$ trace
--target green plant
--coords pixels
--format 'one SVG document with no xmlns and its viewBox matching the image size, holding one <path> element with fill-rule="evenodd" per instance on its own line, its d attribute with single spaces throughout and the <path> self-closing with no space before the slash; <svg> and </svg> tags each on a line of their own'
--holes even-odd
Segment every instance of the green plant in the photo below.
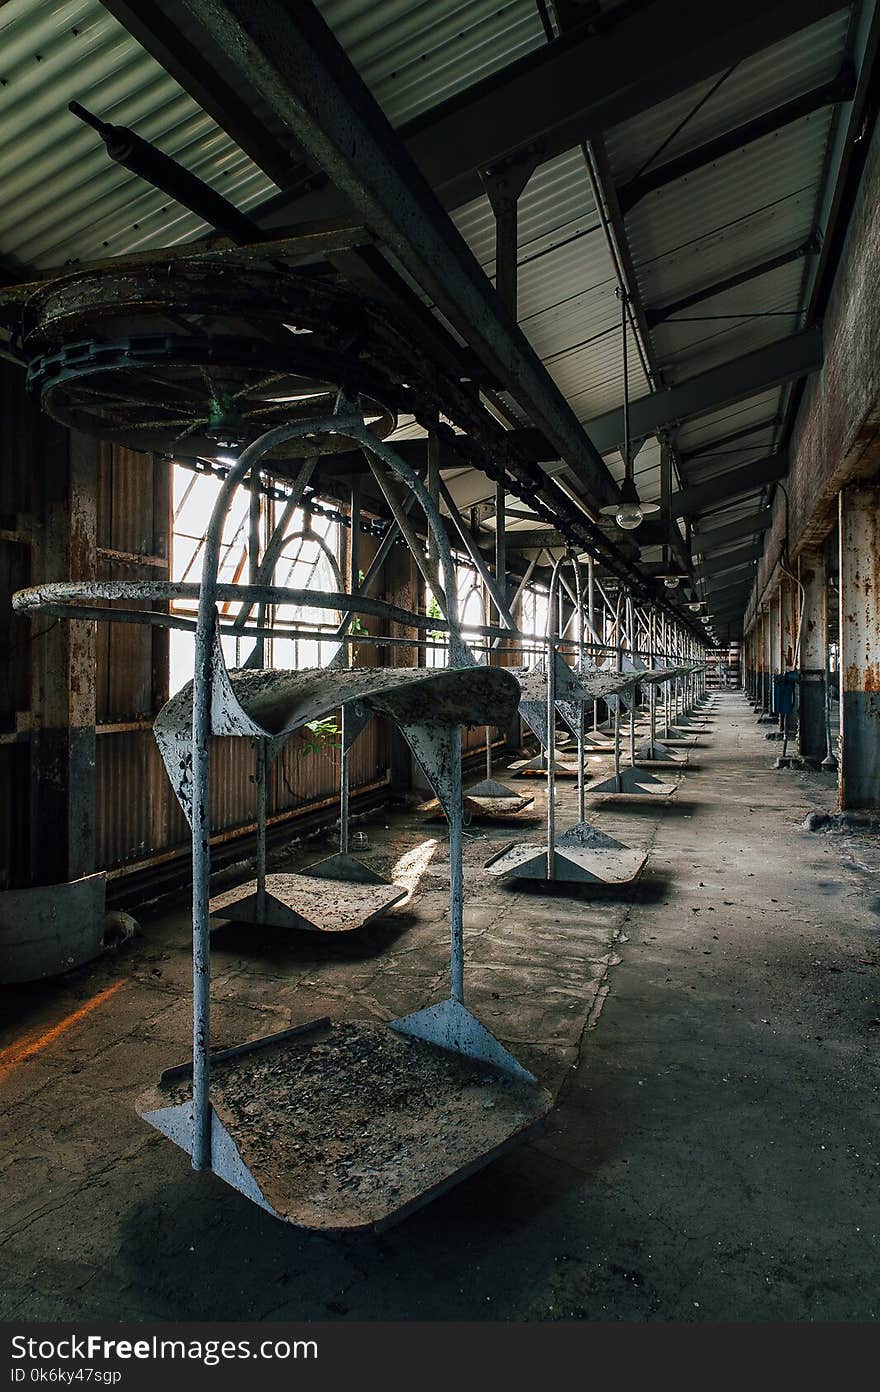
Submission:
<svg viewBox="0 0 880 1392">
<path fill-rule="evenodd" d="M 427 617 L 436 619 L 443 617 L 437 598 L 432 595 L 427 607 Z M 441 630 L 430 630 L 428 636 L 439 642 L 444 640 L 446 634 Z"/>
<path fill-rule="evenodd" d="M 362 636 L 368 638 L 370 635 L 369 629 L 363 624 L 359 616 L 353 615 L 350 625 L 350 632 L 354 635 Z M 365 572 L 359 568 L 358 573 L 358 588 L 362 590 L 365 580 Z"/>
<path fill-rule="evenodd" d="M 306 723 L 301 732 L 302 742 L 302 752 L 304 756 L 322 753 L 332 749 L 338 749 L 342 747 L 335 737 L 341 734 L 341 727 L 331 720 L 316 720 Z"/>
</svg>

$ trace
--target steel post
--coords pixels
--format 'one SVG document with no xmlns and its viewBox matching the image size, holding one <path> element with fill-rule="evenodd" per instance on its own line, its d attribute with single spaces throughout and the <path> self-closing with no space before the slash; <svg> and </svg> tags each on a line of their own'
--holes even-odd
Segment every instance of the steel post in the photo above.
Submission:
<svg viewBox="0 0 880 1392">
<path fill-rule="evenodd" d="M 827 566 L 824 553 L 820 551 L 801 552 L 798 563 L 798 573 L 802 591 L 802 606 L 799 696 L 798 751 L 802 758 L 819 763 L 826 755 L 826 692 L 828 644 Z"/>
<path fill-rule="evenodd" d="M 841 736 L 841 753 L 839 775 L 839 796 L 841 809 L 876 808 L 880 803 L 880 485 L 850 485 L 839 494 L 840 552 L 839 596 Z"/>
</svg>

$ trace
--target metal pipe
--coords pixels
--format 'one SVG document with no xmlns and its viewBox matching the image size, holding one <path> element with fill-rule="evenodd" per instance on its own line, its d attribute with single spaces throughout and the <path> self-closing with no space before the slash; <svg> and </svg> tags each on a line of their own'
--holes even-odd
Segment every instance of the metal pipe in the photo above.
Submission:
<svg viewBox="0 0 880 1392">
<path fill-rule="evenodd" d="M 110 158 L 163 192 L 235 242 L 245 244 L 266 240 L 268 234 L 254 221 L 186 168 L 126 127 L 112 125 L 101 120 L 76 101 L 68 103 L 69 111 L 95 130 L 104 142 Z"/>
<path fill-rule="evenodd" d="M 261 922 L 265 920 L 266 900 L 266 841 L 267 807 L 268 743 L 267 739 L 259 738 L 257 742 L 256 759 L 257 819 L 257 852 L 256 859 L 257 881 L 256 912 L 257 921 Z"/>
<path fill-rule="evenodd" d="M 555 663 L 556 655 L 555 630 L 557 626 L 556 603 L 559 586 L 559 573 L 566 557 L 562 556 L 555 562 L 551 578 L 548 606 L 547 635 L 547 706 L 546 710 L 547 730 L 546 768 L 547 774 L 546 816 L 547 832 L 547 880 L 551 883 L 555 878 L 555 808 L 556 790 L 555 767 L 555 730 L 556 676 Z"/>
<path fill-rule="evenodd" d="M 492 575 L 474 539 L 465 525 L 444 481 L 438 475 L 438 493 L 449 509 L 452 522 L 480 576 L 489 591 L 499 615 L 500 620 L 511 629 L 515 629 L 516 625 L 500 585 Z"/>
<path fill-rule="evenodd" d="M 578 712 L 577 725 L 578 769 L 577 789 L 578 795 L 578 822 L 585 822 L 585 718 L 583 701 L 579 701 L 577 707 Z M 580 568 L 577 557 L 573 557 L 576 595 L 578 655 L 577 659 L 579 676 L 583 674 L 585 662 L 584 635 L 584 620 Z"/>
<path fill-rule="evenodd" d="M 450 778 L 451 803 L 448 813 L 450 872 L 450 993 L 453 1000 L 464 1004 L 463 900 L 463 833 L 462 750 L 461 727 L 456 725 L 450 732 L 451 755 Z"/>
<path fill-rule="evenodd" d="M 347 707 L 343 704 L 341 710 L 340 792 L 340 823 L 339 848 L 341 856 L 349 854 L 350 774 L 350 749 L 347 737 L 347 726 L 348 722 Z M 352 482 L 350 499 L 351 521 L 349 544 L 349 585 L 353 590 L 359 579 L 359 547 L 360 491 L 359 481 Z M 351 666 L 351 649 L 343 649 L 348 665 Z"/>
<path fill-rule="evenodd" d="M 439 605 L 445 610 L 445 597 L 433 556 L 422 550 L 420 542 L 415 530 L 407 517 L 401 501 L 393 485 L 375 459 L 369 459 L 370 468 L 399 528 L 403 535 L 425 583 L 432 591 Z"/>
</svg>

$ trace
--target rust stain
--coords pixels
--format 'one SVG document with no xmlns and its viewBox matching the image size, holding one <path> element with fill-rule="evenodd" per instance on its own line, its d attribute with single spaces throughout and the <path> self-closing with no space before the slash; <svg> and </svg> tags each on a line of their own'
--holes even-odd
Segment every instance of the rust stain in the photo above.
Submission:
<svg viewBox="0 0 880 1392">
<path fill-rule="evenodd" d="M 120 980 L 96 995 L 72 1013 L 43 1033 L 17 1042 L 0 1051 L 0 1081 L 4 1080 L 19 1064 L 40 1052 L 114 995 L 126 983 Z"/>
</svg>

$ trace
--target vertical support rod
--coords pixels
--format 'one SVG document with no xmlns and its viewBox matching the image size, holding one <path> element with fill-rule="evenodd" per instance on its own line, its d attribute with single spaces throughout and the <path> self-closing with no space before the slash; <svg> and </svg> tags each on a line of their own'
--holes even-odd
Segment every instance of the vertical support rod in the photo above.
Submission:
<svg viewBox="0 0 880 1392">
<path fill-rule="evenodd" d="M 462 759 L 461 727 L 456 727 L 450 734 L 451 746 L 451 808 L 448 816 L 450 871 L 450 990 L 452 999 L 460 1003 L 464 1003 L 463 910 L 463 832 Z"/>
<path fill-rule="evenodd" d="M 257 878 L 256 914 L 257 922 L 265 921 L 266 899 L 266 845 L 268 758 L 267 741 L 261 737 L 257 741 L 256 761 L 257 823 L 257 858 L 256 862 Z"/>
<path fill-rule="evenodd" d="M 192 805 L 191 810 L 193 905 L 192 919 L 193 1013 L 193 1077 L 191 1151 L 192 1167 L 197 1170 L 212 1168 L 212 1129 L 210 1095 L 210 970 L 209 901 L 210 870 L 210 766 L 211 700 L 217 623 L 216 604 L 219 563 L 223 529 L 233 495 L 248 473 L 277 444 L 308 432 L 329 431 L 344 424 L 364 430 L 360 418 L 342 417 L 329 421 L 282 426 L 267 432 L 245 449 L 221 485 L 206 529 L 194 649 L 192 737 Z"/>
<path fill-rule="evenodd" d="M 350 784 L 350 750 L 347 738 L 347 712 L 344 704 L 341 711 L 340 791 L 340 823 L 339 848 L 342 855 L 349 854 Z M 348 573 L 349 590 L 352 594 L 357 593 L 359 585 L 360 535 L 360 481 L 356 477 L 351 486 Z M 353 650 L 349 647 L 345 647 L 343 660 L 346 666 L 352 666 Z"/>
</svg>

